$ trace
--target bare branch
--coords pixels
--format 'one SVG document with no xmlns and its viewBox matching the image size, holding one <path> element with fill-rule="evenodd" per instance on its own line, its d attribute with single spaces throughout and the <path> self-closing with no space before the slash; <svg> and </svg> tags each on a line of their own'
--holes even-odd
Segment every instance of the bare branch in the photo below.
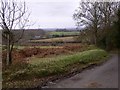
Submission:
<svg viewBox="0 0 120 90">
<path fill-rule="evenodd" d="M 8 39 L 7 40 L 7 57 L 8 61 L 10 61 L 10 57 L 12 56 L 9 56 L 12 51 L 14 43 L 18 42 L 23 36 L 25 26 L 26 27 L 30 25 L 27 25 L 30 14 L 27 15 L 27 11 L 25 2 L 22 3 L 22 2 L 17 3 L 16 0 L 10 0 L 8 3 L 7 0 L 1 0 L 0 5 L 1 3 L 0 10 L 0 26 L 2 29 L 3 33 L 2 33 L 4 38 Z M 22 33 L 18 35 L 15 34 L 14 31 L 16 28 L 20 28 L 19 29 Z"/>
</svg>

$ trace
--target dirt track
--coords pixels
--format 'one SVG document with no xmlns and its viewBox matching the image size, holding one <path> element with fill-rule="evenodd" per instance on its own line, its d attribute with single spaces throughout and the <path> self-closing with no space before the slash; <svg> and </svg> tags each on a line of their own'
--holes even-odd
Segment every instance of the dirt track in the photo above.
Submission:
<svg viewBox="0 0 120 90">
<path fill-rule="evenodd" d="M 56 81 L 55 83 L 51 83 L 46 87 L 53 88 L 117 88 L 118 86 L 118 57 L 117 55 L 113 55 L 113 57 L 112 58 L 102 65 L 89 70 L 86 70 L 70 78 L 65 79 L 60 81 Z"/>
</svg>

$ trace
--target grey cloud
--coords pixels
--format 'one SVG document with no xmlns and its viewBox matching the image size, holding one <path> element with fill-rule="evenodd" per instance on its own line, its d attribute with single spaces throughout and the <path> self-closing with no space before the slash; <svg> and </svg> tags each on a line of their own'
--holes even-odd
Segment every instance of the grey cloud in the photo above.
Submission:
<svg viewBox="0 0 120 90">
<path fill-rule="evenodd" d="M 54 28 L 58 27 L 62 28 L 63 26 L 63 28 L 68 27 L 75 27 L 74 20 L 73 21 L 72 16 L 74 12 L 74 10 L 78 7 L 76 6 L 80 4 L 77 2 L 67 2 L 61 1 L 63 2 L 29 2 L 28 4 L 29 8 L 32 12 L 31 15 L 31 19 L 32 21 L 36 21 L 36 24 L 38 24 L 33 27 L 40 25 L 40 26 L 44 28 L 45 27 L 49 27 L 47 28 L 52 27 Z"/>
</svg>

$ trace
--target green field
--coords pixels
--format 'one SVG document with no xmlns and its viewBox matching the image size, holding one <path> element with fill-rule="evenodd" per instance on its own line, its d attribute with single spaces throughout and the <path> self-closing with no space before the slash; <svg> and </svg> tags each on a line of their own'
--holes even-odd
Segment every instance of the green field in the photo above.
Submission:
<svg viewBox="0 0 120 90">
<path fill-rule="evenodd" d="M 60 35 L 58 36 L 65 35 L 63 36 L 68 35 L 79 35 L 79 32 L 78 31 L 72 32 L 67 31 L 69 32 L 62 32 L 52 31 L 48 33 L 50 34 L 48 35 Z"/>
</svg>

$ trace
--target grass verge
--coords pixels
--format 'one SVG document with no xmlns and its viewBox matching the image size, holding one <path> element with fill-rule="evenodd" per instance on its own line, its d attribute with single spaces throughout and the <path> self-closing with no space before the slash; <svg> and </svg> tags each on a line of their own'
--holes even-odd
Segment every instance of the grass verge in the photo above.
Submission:
<svg viewBox="0 0 120 90">
<path fill-rule="evenodd" d="M 42 59 L 42 60 L 38 58 L 30 61 L 29 64 L 21 65 L 17 65 L 9 67 L 10 68 L 4 71 L 3 72 L 3 87 L 7 88 L 20 87 L 18 88 L 27 87 L 32 87 L 37 86 L 37 84 L 38 82 L 40 86 L 40 82 L 43 83 L 43 82 L 48 80 L 48 78 L 52 77 L 58 77 L 67 73 L 69 73 L 75 70 L 80 69 L 87 67 L 91 64 L 97 64 L 103 62 L 108 55 L 106 51 L 99 49 L 93 49 L 95 50 L 90 50 L 77 53 L 76 53 L 72 55 L 64 55 L 51 58 L 46 58 Z"/>
</svg>

